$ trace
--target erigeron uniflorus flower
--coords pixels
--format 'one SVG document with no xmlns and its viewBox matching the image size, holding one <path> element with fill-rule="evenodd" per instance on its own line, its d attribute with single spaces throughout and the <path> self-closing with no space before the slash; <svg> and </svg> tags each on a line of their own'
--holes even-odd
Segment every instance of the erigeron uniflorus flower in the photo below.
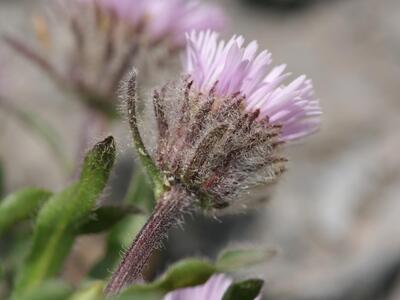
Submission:
<svg viewBox="0 0 400 300">
<path fill-rule="evenodd" d="M 271 54 L 266 51 L 257 54 L 258 47 L 256 40 L 244 47 L 244 39 L 240 36 L 234 36 L 227 42 L 218 39 L 218 34 L 210 31 L 188 33 L 184 78 L 178 83 L 171 83 L 155 93 L 154 102 L 159 134 L 157 150 L 153 157 L 159 168 L 175 183 L 181 184 L 189 191 L 197 196 L 206 207 L 223 208 L 239 200 L 249 189 L 258 185 L 274 183 L 284 171 L 287 160 L 281 150 L 286 142 L 302 138 L 318 130 L 321 112 L 319 101 L 315 98 L 312 82 L 303 75 L 286 85 L 284 82 L 290 74 L 284 72 L 285 64 L 271 68 Z"/>
<path fill-rule="evenodd" d="M 128 284 L 138 279 L 153 249 L 159 245 L 170 227 L 179 223 L 186 212 L 199 207 L 216 212 L 240 203 L 255 186 L 272 186 L 286 169 L 287 159 L 282 150 L 288 142 L 308 136 L 319 128 L 321 111 L 319 101 L 315 98 L 312 82 L 303 75 L 285 85 L 288 75 L 284 73 L 285 65 L 271 67 L 271 55 L 266 51 L 257 54 L 258 47 L 255 41 L 245 46 L 242 36 L 234 36 L 227 43 L 219 39 L 217 33 L 210 31 L 188 33 L 187 38 L 186 60 L 181 80 L 169 82 L 154 93 L 153 102 L 158 134 L 155 150 L 150 152 L 151 147 L 143 142 L 138 127 L 136 84 L 135 73 L 127 83 L 126 95 L 129 122 L 138 153 L 155 186 L 158 202 L 152 215 L 127 252 L 108 285 L 107 292 L 113 294 Z"/>
</svg>

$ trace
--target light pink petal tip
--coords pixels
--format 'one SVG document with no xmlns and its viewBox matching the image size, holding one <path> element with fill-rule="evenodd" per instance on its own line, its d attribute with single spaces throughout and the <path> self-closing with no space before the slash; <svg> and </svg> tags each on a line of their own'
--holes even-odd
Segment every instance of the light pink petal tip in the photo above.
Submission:
<svg viewBox="0 0 400 300">
<path fill-rule="evenodd" d="M 222 300 L 223 295 L 232 283 L 232 279 L 223 274 L 216 274 L 211 277 L 205 284 L 199 286 L 187 288 L 179 289 L 171 292 L 166 295 L 163 300 Z M 253 300 L 261 300 L 260 296 Z"/>
<path fill-rule="evenodd" d="M 261 117 L 268 119 L 270 123 L 283 125 L 283 129 L 281 139 L 287 141 L 298 139 L 313 133 L 319 128 L 321 111 L 319 102 L 315 97 L 312 82 L 303 75 L 297 78 L 287 85 L 283 83 L 290 74 L 285 72 L 286 64 L 271 68 L 272 59 L 270 53 L 266 50 L 257 54 L 258 46 L 256 40 L 245 46 L 243 36 L 234 36 L 227 42 L 220 40 L 217 32 L 209 31 L 193 32 L 186 34 L 187 42 L 186 60 L 184 64 L 185 71 L 192 77 L 195 87 L 200 91 L 206 93 L 216 84 L 216 95 L 221 96 L 229 96 L 239 92 L 246 97 L 247 109 L 251 111 L 259 109 Z"/>
</svg>

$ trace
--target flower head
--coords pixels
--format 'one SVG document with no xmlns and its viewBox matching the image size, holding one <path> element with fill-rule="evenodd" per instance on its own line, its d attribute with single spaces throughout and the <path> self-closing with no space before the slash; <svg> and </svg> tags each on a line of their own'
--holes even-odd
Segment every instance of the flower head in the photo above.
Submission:
<svg viewBox="0 0 400 300">
<path fill-rule="evenodd" d="M 207 28 L 220 29 L 224 22 L 224 17 L 218 7 L 195 0 L 63 0 L 55 3 L 62 8 L 53 7 L 53 12 L 57 17 L 52 19 L 36 18 L 35 26 L 37 37 L 41 47 L 38 51 L 13 38 L 9 39 L 9 44 L 44 70 L 59 84 L 78 93 L 80 99 L 91 107 L 113 116 L 117 115 L 115 106 L 116 94 L 121 81 L 133 65 L 142 73 L 142 82 L 149 85 L 160 74 L 172 65 L 178 51 L 184 48 L 185 32 L 195 29 L 203 29 Z"/>
<path fill-rule="evenodd" d="M 151 43 L 162 42 L 169 44 L 172 48 L 181 47 L 185 44 L 185 33 L 194 30 L 212 29 L 217 30 L 221 29 L 225 23 L 225 18 L 221 10 L 216 6 L 210 4 L 202 3 L 197 0 L 84 0 L 98 4 L 102 11 L 107 14 L 111 14 L 120 19 L 125 21 L 132 27 L 144 34 Z"/>
<path fill-rule="evenodd" d="M 318 100 L 315 99 L 312 82 L 303 75 L 299 77 L 287 85 L 282 84 L 290 74 L 284 72 L 287 65 L 281 65 L 271 69 L 271 53 L 265 50 L 257 55 L 258 46 L 255 40 L 245 47 L 243 36 L 233 36 L 227 43 L 218 40 L 218 34 L 212 31 L 194 32 L 187 35 L 187 57 L 185 65 L 185 70 L 190 76 L 196 89 L 204 93 L 208 93 L 214 88 L 216 96 L 228 97 L 238 93 L 245 97 L 246 111 L 260 111 L 259 119 L 267 119 L 268 123 L 282 125 L 281 138 L 286 141 L 296 139 L 311 134 L 317 130 L 320 122 L 318 117 L 321 113 Z"/>
<path fill-rule="evenodd" d="M 280 66 L 270 70 L 271 56 L 266 50 L 257 55 L 257 42 L 252 42 L 245 48 L 243 38 L 234 36 L 228 43 L 218 40 L 217 33 L 207 32 L 193 33 L 187 36 L 187 59 L 185 63 L 183 79 L 177 83 L 169 83 L 154 94 L 154 106 L 159 134 L 154 159 L 171 184 L 180 184 L 197 197 L 203 206 L 209 208 L 219 209 L 236 204 L 253 186 L 274 184 L 286 168 L 287 159 L 283 155 L 281 149 L 286 142 L 308 135 L 317 130 L 321 111 L 318 102 L 314 97 L 311 81 L 301 76 L 288 85 L 282 84 L 288 75 L 283 73 L 285 66 Z"/>
<path fill-rule="evenodd" d="M 189 299 L 194 300 L 222 300 L 225 293 L 233 281 L 228 277 L 223 274 L 216 274 L 209 279 L 206 283 L 200 286 L 193 287 L 180 289 L 171 292 L 167 294 L 164 298 L 164 300 L 185 300 Z M 253 300 L 261 300 L 260 296 L 259 296 Z"/>
<path fill-rule="evenodd" d="M 251 188 L 261 185 L 273 185 L 285 170 L 287 160 L 283 155 L 281 149 L 286 142 L 307 135 L 316 130 L 318 122 L 310 123 L 308 118 L 316 118 L 320 113 L 318 101 L 314 99 L 311 82 L 301 76 L 285 87 L 282 80 L 287 76 L 282 74 L 284 67 L 278 67 L 267 72 L 272 59 L 266 51 L 256 56 L 257 46 L 255 41 L 243 49 L 243 37 L 234 37 L 226 44 L 217 40 L 217 34 L 210 32 L 188 34 L 187 58 L 184 73 L 179 81 L 171 81 L 154 91 L 151 115 L 155 117 L 155 122 L 151 122 L 148 115 L 142 118 L 142 128 L 152 128 L 155 123 L 158 130 L 154 144 L 143 140 L 138 124 L 139 120 L 137 99 L 136 75 L 132 74 L 125 87 L 126 109 L 134 143 L 142 163 L 154 185 L 157 204 L 149 220 L 139 234 L 113 275 L 106 289 L 108 294 L 116 293 L 127 284 L 137 279 L 154 249 L 170 227 L 179 224 L 182 216 L 199 205 L 204 209 L 215 212 L 227 207 L 240 205 Z M 214 277 L 205 286 L 177 291 L 168 295 L 165 300 L 196 299 L 219 300 L 229 284 L 224 278 Z M 141 109 L 142 114 L 149 110 Z"/>
</svg>

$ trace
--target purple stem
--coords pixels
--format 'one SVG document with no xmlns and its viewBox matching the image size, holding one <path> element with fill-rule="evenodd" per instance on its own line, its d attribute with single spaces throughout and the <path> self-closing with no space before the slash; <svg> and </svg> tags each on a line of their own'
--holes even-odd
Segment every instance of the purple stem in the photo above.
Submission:
<svg viewBox="0 0 400 300">
<path fill-rule="evenodd" d="M 141 230 L 132 244 L 125 254 L 120 264 L 112 276 L 106 288 L 105 293 L 109 296 L 116 295 L 125 287 L 137 281 L 141 280 L 143 270 L 152 254 L 155 248 L 159 247 L 166 236 L 169 229 L 177 224 L 181 221 L 184 214 L 189 210 L 192 202 L 188 193 L 183 187 L 175 186 L 163 194 L 159 200 L 152 214 L 144 226 Z"/>
</svg>

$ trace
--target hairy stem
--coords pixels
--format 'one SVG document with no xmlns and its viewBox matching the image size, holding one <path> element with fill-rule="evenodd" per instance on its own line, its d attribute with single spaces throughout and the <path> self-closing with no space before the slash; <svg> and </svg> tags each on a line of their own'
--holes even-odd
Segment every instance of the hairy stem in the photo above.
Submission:
<svg viewBox="0 0 400 300">
<path fill-rule="evenodd" d="M 109 296 L 117 294 L 125 287 L 130 284 L 141 279 L 142 272 L 148 261 L 154 249 L 160 246 L 168 231 L 172 227 L 176 225 L 181 221 L 184 214 L 189 210 L 192 202 L 190 196 L 184 188 L 179 186 L 174 186 L 168 191 L 163 193 L 152 214 L 130 247 L 126 252 L 120 264 L 112 276 L 106 288 L 106 294 Z"/>
</svg>

